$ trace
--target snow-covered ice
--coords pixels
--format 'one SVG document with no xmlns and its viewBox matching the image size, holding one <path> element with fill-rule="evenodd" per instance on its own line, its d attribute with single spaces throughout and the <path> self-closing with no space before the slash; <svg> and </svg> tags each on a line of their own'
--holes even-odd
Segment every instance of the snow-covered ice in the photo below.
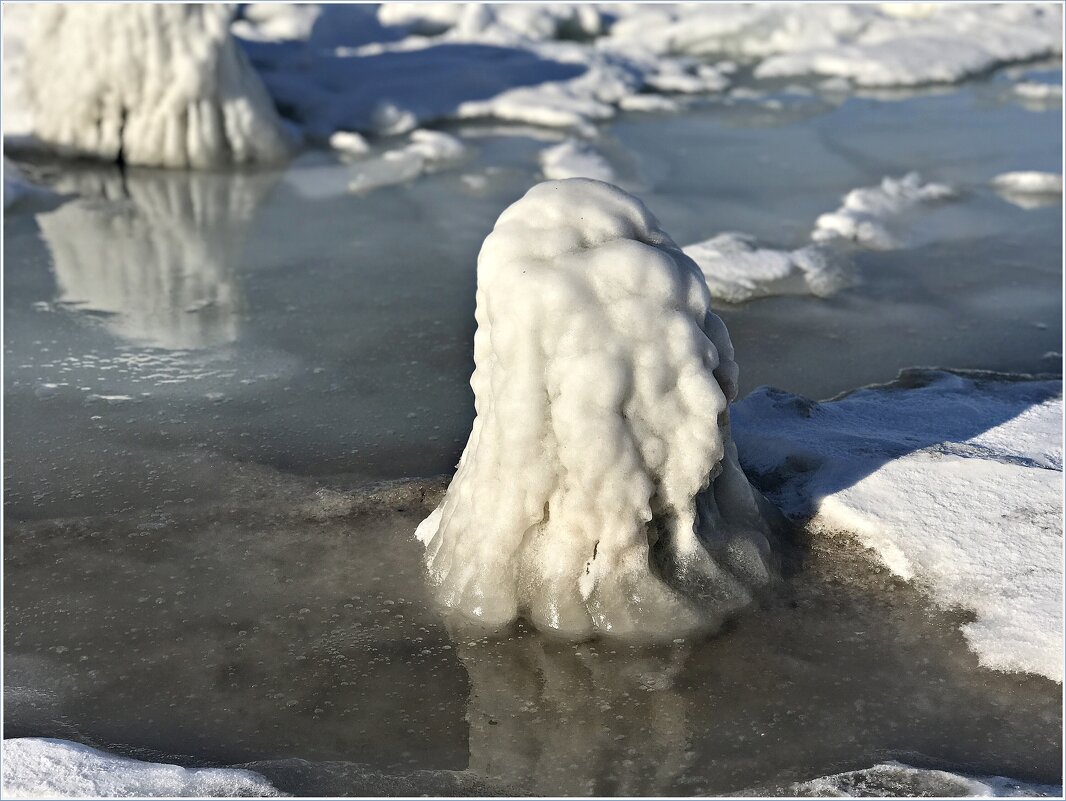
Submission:
<svg viewBox="0 0 1066 801">
<path fill-rule="evenodd" d="M 62 740 L 39 738 L 3 739 L 2 748 L 2 789 L 5 798 L 45 798 L 184 797 L 276 797 L 282 795 L 266 778 L 251 771 L 229 768 L 188 769 L 176 765 L 148 762 L 116 756 L 81 744 Z"/>
<path fill-rule="evenodd" d="M 254 70 L 228 31 L 232 10 L 222 5 L 66 4 L 32 4 L 30 12 L 17 16 L 21 27 L 10 38 L 23 37 L 14 55 L 4 61 L 5 79 L 21 85 L 4 96 L 27 104 L 28 108 L 12 109 L 22 131 L 5 128 L 5 134 L 18 133 L 31 137 L 35 145 L 69 156 L 91 157 L 134 165 L 189 168 L 281 161 L 290 153 L 290 137 Z"/>
<path fill-rule="evenodd" d="M 952 198 L 956 192 L 950 187 L 937 183 L 923 183 L 918 173 L 910 173 L 898 179 L 885 177 L 878 186 L 855 189 L 846 195 L 841 206 L 836 211 L 821 215 L 817 220 L 811 236 L 812 240 L 823 243 L 836 239 L 851 240 L 862 246 L 881 249 L 898 247 L 899 241 L 891 229 L 893 222 L 917 206 Z"/>
<path fill-rule="evenodd" d="M 961 628 L 982 665 L 999 670 L 1034 672 L 1061 682 L 1063 673 L 1062 381 L 1006 380 L 933 371 L 910 371 L 894 384 L 859 390 L 834 401 L 819 403 L 764 387 L 734 406 L 734 434 L 748 475 L 760 475 L 771 499 L 793 518 L 811 519 L 815 526 L 851 533 L 898 575 L 923 585 L 940 607 L 971 609 L 976 619 Z"/>
<path fill-rule="evenodd" d="M 1020 781 L 1000 776 L 975 776 L 940 770 L 919 768 L 893 761 L 878 764 L 869 768 L 830 775 L 792 784 L 786 794 L 804 797 L 1048 797 L 1062 797 L 1062 786 L 1038 784 Z"/>
<path fill-rule="evenodd" d="M 825 248 L 810 246 L 791 251 L 760 247 L 751 236 L 735 233 L 724 233 L 705 241 L 686 246 L 683 251 L 696 262 L 705 276 L 713 298 L 731 303 L 737 303 L 760 297 L 787 294 L 812 294 L 816 296 L 828 296 L 846 283 L 846 275 L 840 268 L 840 259 Z"/>
<path fill-rule="evenodd" d="M 683 249 L 700 267 L 715 298 L 732 304 L 772 295 L 803 294 L 825 297 L 847 285 L 850 280 L 847 269 L 848 257 L 841 245 L 881 249 L 892 249 L 902 246 L 901 230 L 908 213 L 918 206 L 955 197 L 954 189 L 939 183 L 924 183 L 916 172 L 899 178 L 885 177 L 879 185 L 852 190 L 844 197 L 841 208 L 818 217 L 810 236 L 813 244 L 792 251 L 758 245 L 754 237 L 730 231 L 687 246 Z"/>
<path fill-rule="evenodd" d="M 701 273 L 660 228 L 638 199 L 606 183 L 584 179 L 539 183 L 501 215 L 479 255 L 473 387 L 477 418 L 444 501 L 417 529 L 441 603 L 467 618 L 498 628 L 523 614 L 540 628 L 581 636 L 593 633 L 662 637 L 715 624 L 750 601 L 753 590 L 769 581 L 769 549 L 765 505 L 741 473 L 730 434 L 728 407 L 736 392 L 737 369 L 727 330 L 709 308 L 710 296 Z"/>
<path fill-rule="evenodd" d="M 556 180 L 578 177 L 589 178 L 606 182 L 615 181 L 614 171 L 606 158 L 589 143 L 574 139 L 568 139 L 563 142 L 542 151 L 539 158 L 544 176 L 549 179 Z"/>
</svg>

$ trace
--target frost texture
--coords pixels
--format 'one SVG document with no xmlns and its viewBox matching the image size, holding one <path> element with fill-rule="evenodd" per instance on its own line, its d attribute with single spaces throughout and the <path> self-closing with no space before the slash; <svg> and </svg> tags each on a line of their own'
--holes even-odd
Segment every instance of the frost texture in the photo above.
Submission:
<svg viewBox="0 0 1066 801">
<path fill-rule="evenodd" d="M 497 628 L 522 615 L 541 628 L 576 636 L 598 633 L 665 636 L 713 624 L 750 602 L 753 589 L 768 582 L 770 555 L 761 503 L 741 472 L 729 428 L 728 404 L 736 394 L 737 369 L 726 328 L 709 309 L 710 293 L 696 265 L 681 252 L 637 199 L 608 184 L 586 179 L 540 183 L 502 214 L 479 254 L 473 386 L 477 416 L 455 476 L 441 505 L 420 526 L 416 535 L 427 545 L 427 566 L 442 603 L 463 617 Z"/>
<path fill-rule="evenodd" d="M 139 165 L 178 168 L 206 168 L 220 165 L 279 161 L 288 155 L 289 141 L 269 96 L 228 31 L 231 10 L 223 5 L 83 4 L 36 4 L 28 22 L 23 64 L 19 65 L 24 97 L 29 104 L 27 127 L 37 144 L 67 155 L 97 158 Z"/>
</svg>

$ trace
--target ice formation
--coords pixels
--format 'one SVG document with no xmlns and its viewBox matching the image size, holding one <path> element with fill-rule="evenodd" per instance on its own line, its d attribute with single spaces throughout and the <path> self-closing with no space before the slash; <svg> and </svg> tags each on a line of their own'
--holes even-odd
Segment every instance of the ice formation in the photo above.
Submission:
<svg viewBox="0 0 1066 801">
<path fill-rule="evenodd" d="M 116 756 L 78 743 L 62 740 L 38 738 L 3 739 L 2 750 L 2 785 L 4 798 L 50 798 L 73 797 L 103 798 L 124 797 L 274 797 L 282 795 L 266 778 L 248 770 L 225 768 L 190 769 L 171 764 L 152 763 Z"/>
<path fill-rule="evenodd" d="M 751 236 L 731 232 L 721 234 L 709 240 L 684 247 L 684 252 L 694 260 L 703 272 L 713 297 L 726 302 L 737 303 L 760 297 L 787 294 L 809 294 L 824 296 L 830 295 L 846 282 L 845 274 L 839 269 L 839 263 L 827 250 L 814 246 L 808 246 L 792 251 L 759 247 Z"/>
<path fill-rule="evenodd" d="M 18 110 L 35 144 L 66 155 L 97 158 L 129 164 L 178 168 L 198 168 L 283 160 L 289 152 L 290 140 L 272 102 L 228 30 L 232 11 L 224 5 L 122 4 L 33 4 L 31 13 L 20 17 L 24 29 L 14 79 L 22 86 L 11 94 L 29 106 Z"/>
<path fill-rule="evenodd" d="M 1061 683 L 1063 675 L 1062 381 L 998 380 L 990 376 L 969 377 L 934 371 L 911 371 L 895 384 L 859 390 L 833 402 L 819 403 L 763 387 L 734 407 L 734 431 L 748 474 L 771 477 L 769 495 L 787 514 L 831 529 L 851 532 L 896 574 L 925 586 L 940 607 L 971 609 L 977 618 L 961 628 L 981 664 L 994 669 L 1038 673 Z"/>
<path fill-rule="evenodd" d="M 856 189 L 845 195 L 841 208 L 818 217 L 811 239 L 823 243 L 836 239 L 851 240 L 866 247 L 888 249 L 899 246 L 890 228 L 891 221 L 920 204 L 944 200 L 955 196 L 953 188 L 937 183 L 923 183 L 918 173 L 910 173 L 899 179 L 885 177 L 879 186 Z"/>
<path fill-rule="evenodd" d="M 884 762 L 865 769 L 840 773 L 792 784 L 785 792 L 770 794 L 807 797 L 1062 797 L 1062 786 L 1034 784 L 999 776 L 972 776 L 940 770 L 918 768 L 897 762 Z"/>
<path fill-rule="evenodd" d="M 587 143 L 574 139 L 569 139 L 561 143 L 542 151 L 539 158 L 544 176 L 549 179 L 556 180 L 578 177 L 583 177 L 608 182 L 615 180 L 614 172 L 609 162 L 597 150 Z"/>
<path fill-rule="evenodd" d="M 610 185 L 585 178 L 538 184 L 502 214 L 479 254 L 473 387 L 477 418 L 444 501 L 417 529 L 441 603 L 463 618 L 498 628 L 523 615 L 540 628 L 580 637 L 594 633 L 663 636 L 714 624 L 751 601 L 755 589 L 769 582 L 770 560 L 765 504 L 741 473 L 730 433 L 728 404 L 736 395 L 737 369 L 725 325 L 709 310 L 710 294 L 696 265 L 678 249 L 639 200 Z"/>
<path fill-rule="evenodd" d="M 845 196 L 841 207 L 818 218 L 810 236 L 813 244 L 792 251 L 759 245 L 753 237 L 740 233 L 728 232 L 685 246 L 684 250 L 702 270 L 714 297 L 726 302 L 737 303 L 772 295 L 807 294 L 825 298 L 850 283 L 846 250 L 850 247 L 890 249 L 902 246 L 899 230 L 908 213 L 921 204 L 957 197 L 952 187 L 934 183 L 923 183 L 918 173 L 910 173 L 899 179 L 885 176 L 879 185 L 852 190 Z"/>
</svg>

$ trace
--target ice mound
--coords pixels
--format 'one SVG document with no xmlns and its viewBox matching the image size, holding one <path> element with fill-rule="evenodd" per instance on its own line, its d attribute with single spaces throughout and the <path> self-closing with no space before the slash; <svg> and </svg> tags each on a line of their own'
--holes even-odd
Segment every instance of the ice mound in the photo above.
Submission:
<svg viewBox="0 0 1066 801">
<path fill-rule="evenodd" d="M 920 175 L 912 172 L 899 179 L 885 177 L 879 186 L 854 189 L 845 196 L 841 207 L 818 218 L 811 236 L 812 240 L 823 243 L 836 239 L 851 240 L 867 248 L 890 249 L 898 246 L 898 240 L 890 228 L 891 222 L 920 204 L 941 201 L 952 197 L 956 194 L 950 187 L 936 183 L 922 183 Z"/>
<path fill-rule="evenodd" d="M 615 180 L 614 172 L 609 162 L 597 150 L 587 143 L 574 139 L 569 139 L 561 143 L 542 151 L 539 158 L 544 176 L 549 179 L 556 180 L 578 177 L 589 178 L 606 182 Z"/>
<path fill-rule="evenodd" d="M 4 739 L 2 746 L 2 783 L 4 798 L 109 797 L 274 797 L 283 795 L 263 777 L 251 771 L 229 768 L 187 769 L 176 765 L 147 762 L 120 757 L 76 743 L 63 740 L 36 738 Z"/>
<path fill-rule="evenodd" d="M 700 272 L 660 228 L 641 201 L 610 185 L 585 178 L 538 184 L 502 214 L 479 254 L 473 387 L 477 417 L 456 474 L 441 505 L 418 528 L 417 537 L 427 545 L 426 563 L 443 605 L 467 619 L 500 628 L 522 615 L 541 628 L 581 637 L 592 633 L 663 636 L 714 624 L 751 601 L 753 590 L 768 583 L 770 555 L 762 502 L 740 470 L 730 433 L 728 405 L 736 393 L 737 369 L 726 327 L 709 309 L 710 295 Z"/>
<path fill-rule="evenodd" d="M 970 776 L 941 770 L 923 769 L 896 762 L 886 762 L 868 768 L 831 775 L 793 784 L 784 795 L 793 795 L 803 797 L 1062 797 L 1062 786 L 1034 784 L 998 776 Z"/>
<path fill-rule="evenodd" d="M 34 4 L 32 14 L 22 15 L 21 62 L 13 67 L 22 90 L 11 93 L 30 107 L 16 110 L 35 144 L 65 155 L 103 159 L 134 165 L 192 168 L 279 161 L 288 155 L 290 142 L 269 96 L 228 31 L 232 11 L 223 5 L 79 4 Z"/>
<path fill-rule="evenodd" d="M 992 185 L 1002 198 L 1022 208 L 1028 209 L 1057 204 L 1061 201 L 1063 190 L 1063 179 L 1061 174 L 1035 171 L 1017 171 L 999 174 L 992 180 Z"/>
<path fill-rule="evenodd" d="M 1063 674 L 1062 381 L 1013 380 L 930 371 L 907 371 L 897 383 L 859 390 L 832 402 L 819 403 L 767 388 L 757 390 L 734 407 L 735 434 L 749 475 L 762 477 L 769 495 L 787 514 L 829 529 L 851 532 L 896 574 L 925 586 L 940 607 L 971 609 L 976 618 L 961 629 L 982 665 L 996 670 L 1033 672 L 1061 682 Z"/>
<path fill-rule="evenodd" d="M 830 295 L 847 281 L 837 262 L 826 250 L 813 246 L 808 246 L 792 251 L 761 247 L 748 235 L 728 232 L 684 248 L 684 252 L 695 261 L 704 274 L 713 297 L 729 303 L 738 303 L 760 297 L 788 294 L 810 294 L 821 297 Z"/>
</svg>

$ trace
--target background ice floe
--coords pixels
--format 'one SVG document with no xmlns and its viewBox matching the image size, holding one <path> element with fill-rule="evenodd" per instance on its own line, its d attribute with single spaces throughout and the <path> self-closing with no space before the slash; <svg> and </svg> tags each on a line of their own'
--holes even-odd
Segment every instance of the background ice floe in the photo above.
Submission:
<svg viewBox="0 0 1066 801">
<path fill-rule="evenodd" d="M 1062 398 L 1060 381 L 1013 380 L 930 371 L 908 371 L 894 384 L 858 390 L 834 401 L 819 403 L 768 388 L 759 389 L 733 407 L 734 431 L 744 466 L 777 504 L 794 518 L 811 519 L 815 526 L 852 533 L 897 575 L 921 583 L 941 607 L 970 609 L 976 617 L 962 629 L 983 665 L 996 669 L 1037 673 L 1062 682 L 1063 666 Z"/>
<path fill-rule="evenodd" d="M 224 768 L 188 769 L 175 765 L 141 761 L 117 756 L 70 741 L 40 738 L 4 739 L 0 756 L 3 795 L 7 798 L 42 798 L 75 797 L 100 798 L 124 797 L 274 797 L 282 795 L 267 779 L 249 770 Z"/>
<path fill-rule="evenodd" d="M 1022 208 L 1036 208 L 1061 202 L 1063 190 L 1063 179 L 1061 174 L 1036 171 L 1015 171 L 998 175 L 992 180 L 992 185 L 1004 199 Z"/>
<path fill-rule="evenodd" d="M 810 239 L 816 244 L 789 251 L 759 246 L 753 237 L 736 233 L 724 233 L 705 241 L 686 246 L 684 250 L 701 268 L 714 297 L 732 303 L 773 295 L 792 294 L 810 294 L 820 297 L 828 296 L 850 282 L 847 250 L 840 247 L 841 243 L 871 249 L 889 250 L 903 245 L 899 232 L 910 213 L 920 206 L 954 197 L 956 191 L 942 184 L 923 183 L 918 173 L 910 173 L 900 178 L 885 177 L 879 185 L 852 190 L 844 197 L 840 209 L 817 217 Z"/>
</svg>

